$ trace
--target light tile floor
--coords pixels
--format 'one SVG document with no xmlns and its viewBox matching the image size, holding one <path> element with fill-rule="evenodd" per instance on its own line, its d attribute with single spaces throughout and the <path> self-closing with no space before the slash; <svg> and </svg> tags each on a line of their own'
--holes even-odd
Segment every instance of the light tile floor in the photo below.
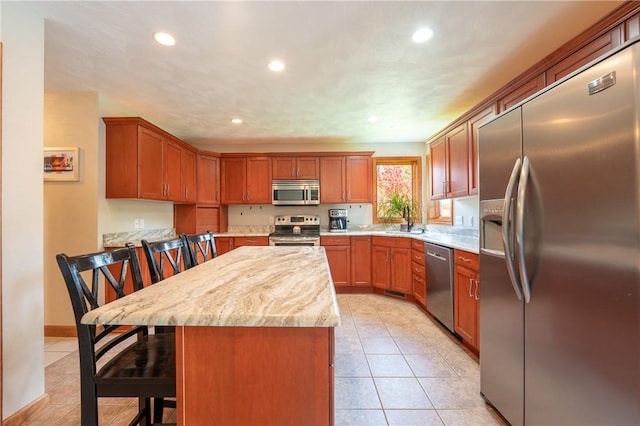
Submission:
<svg viewBox="0 0 640 426">
<path fill-rule="evenodd" d="M 484 402 L 479 393 L 479 367 L 476 359 L 438 323 L 432 320 L 411 303 L 375 295 L 338 295 L 343 325 L 335 329 L 335 425 L 504 425 L 503 421 Z M 25 425 L 79 425 L 80 405 L 77 346 L 76 338 L 45 338 L 46 387 L 51 403 L 41 412 L 28 419 Z M 120 398 L 100 398 L 100 426 L 126 425 L 135 414 L 137 407 L 136 399 Z M 175 413 L 168 409 L 164 422 L 175 422 Z"/>
<path fill-rule="evenodd" d="M 470 353 L 438 323 L 432 320 L 411 303 L 375 295 L 338 295 L 343 325 L 335 329 L 335 425 L 500 425 L 504 422 L 484 402 L 479 393 L 479 367 L 476 358 Z"/>
</svg>

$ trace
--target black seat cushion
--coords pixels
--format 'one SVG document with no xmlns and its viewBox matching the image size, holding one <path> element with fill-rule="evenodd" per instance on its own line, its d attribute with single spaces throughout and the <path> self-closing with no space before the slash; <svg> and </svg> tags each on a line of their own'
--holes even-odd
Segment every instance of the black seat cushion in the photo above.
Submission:
<svg viewBox="0 0 640 426">
<path fill-rule="evenodd" d="M 122 396 L 123 380 L 133 394 L 155 397 L 168 397 L 175 396 L 175 369 L 176 365 L 175 352 L 175 335 L 171 333 L 149 334 L 123 350 L 105 364 L 98 372 L 95 378 L 98 389 L 99 396 Z"/>
</svg>

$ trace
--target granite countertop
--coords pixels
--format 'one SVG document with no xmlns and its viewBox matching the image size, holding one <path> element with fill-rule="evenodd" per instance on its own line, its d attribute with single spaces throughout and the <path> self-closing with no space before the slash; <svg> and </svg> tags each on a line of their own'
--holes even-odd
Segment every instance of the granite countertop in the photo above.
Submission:
<svg viewBox="0 0 640 426">
<path fill-rule="evenodd" d="M 452 233 L 411 231 L 413 232 L 397 231 L 354 230 L 348 230 L 345 232 L 337 232 L 321 231 L 319 235 L 324 236 L 382 236 L 393 237 L 410 238 L 441 245 L 456 249 L 463 250 L 477 254 L 479 253 L 479 241 L 478 237 L 458 235 Z M 269 232 L 232 231 L 223 233 L 214 233 L 218 237 L 240 237 L 263 236 L 268 236 Z"/>
<path fill-rule="evenodd" d="M 161 228 L 159 229 L 148 229 L 133 231 L 103 234 L 103 247 L 108 248 L 113 248 L 124 247 L 127 243 L 131 243 L 138 247 L 141 247 L 141 240 L 145 239 L 149 241 L 155 241 L 172 238 L 176 237 L 175 228 Z"/>
<path fill-rule="evenodd" d="M 298 327 L 334 327 L 342 324 L 334 288 L 323 247 L 241 247 L 230 252 L 91 311 L 83 316 L 82 322 L 86 324 L 153 325 L 202 326 Z"/>
</svg>

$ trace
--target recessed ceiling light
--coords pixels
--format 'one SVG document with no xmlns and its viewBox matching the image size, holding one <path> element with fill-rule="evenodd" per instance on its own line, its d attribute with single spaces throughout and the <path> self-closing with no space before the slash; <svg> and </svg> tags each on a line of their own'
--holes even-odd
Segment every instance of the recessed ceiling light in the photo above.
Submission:
<svg viewBox="0 0 640 426">
<path fill-rule="evenodd" d="M 167 46 L 171 46 L 175 45 L 176 41 L 175 41 L 174 37 L 167 33 L 161 32 L 155 32 L 153 36 L 156 41 L 160 44 Z"/>
<path fill-rule="evenodd" d="M 268 66 L 270 70 L 276 72 L 280 72 L 284 70 L 285 69 L 285 65 L 282 61 L 278 60 L 272 60 L 269 64 Z"/>
<path fill-rule="evenodd" d="M 420 29 L 413 33 L 412 40 L 416 43 L 423 43 L 431 39 L 434 33 L 432 29 L 426 27 Z"/>
<path fill-rule="evenodd" d="M 241 124 L 243 122 L 242 119 L 238 118 L 232 118 L 231 121 L 233 124 Z"/>
<path fill-rule="evenodd" d="M 368 116 L 368 122 L 372 122 L 370 123 L 376 122 L 378 121 L 378 117 L 374 116 L 370 116 L 369 118 Z"/>
</svg>

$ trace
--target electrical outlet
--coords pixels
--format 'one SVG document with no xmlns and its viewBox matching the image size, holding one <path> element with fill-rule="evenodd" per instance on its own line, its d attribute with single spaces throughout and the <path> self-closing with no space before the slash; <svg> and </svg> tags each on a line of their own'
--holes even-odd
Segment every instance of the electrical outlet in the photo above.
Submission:
<svg viewBox="0 0 640 426">
<path fill-rule="evenodd" d="M 269 216 L 269 224 L 274 224 L 274 216 Z"/>
<path fill-rule="evenodd" d="M 144 219 L 140 219 L 140 228 L 143 229 L 145 228 L 145 223 Z"/>
<path fill-rule="evenodd" d="M 454 224 L 457 225 L 463 225 L 464 221 L 463 220 L 463 216 L 461 215 L 457 215 L 456 217 L 455 215 L 455 220 Z"/>
<path fill-rule="evenodd" d="M 140 227 L 140 220 L 138 219 L 134 219 L 134 227 L 135 229 L 139 229 Z"/>
<path fill-rule="evenodd" d="M 468 219 L 469 226 L 473 226 L 474 224 L 474 218 L 473 216 L 469 216 Z"/>
</svg>

